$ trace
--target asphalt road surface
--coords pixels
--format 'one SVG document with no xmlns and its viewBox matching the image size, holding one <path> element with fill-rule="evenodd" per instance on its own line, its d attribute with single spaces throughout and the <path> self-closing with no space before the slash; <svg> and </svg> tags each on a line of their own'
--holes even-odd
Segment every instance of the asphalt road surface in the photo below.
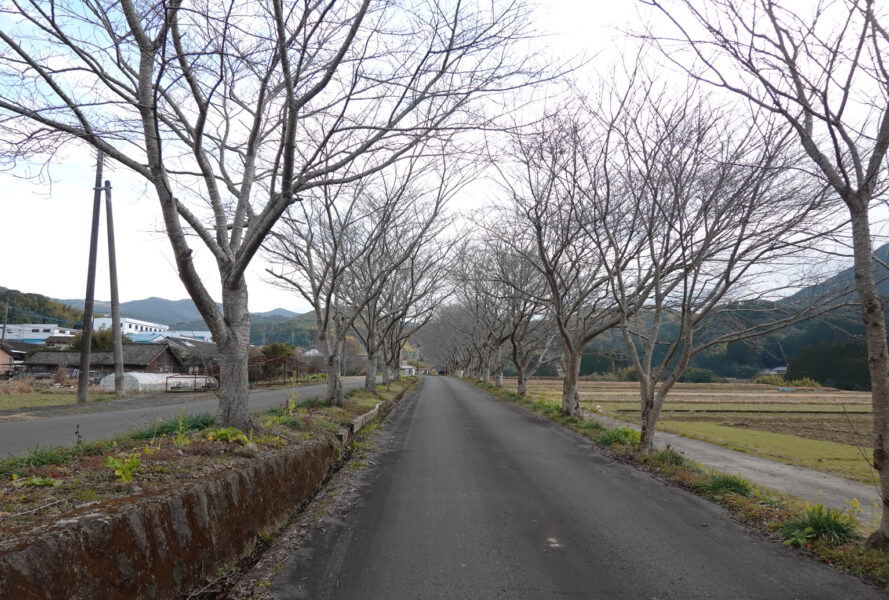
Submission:
<svg viewBox="0 0 889 600">
<path fill-rule="evenodd" d="M 442 377 L 426 377 L 419 393 L 402 406 L 385 429 L 371 465 L 359 476 L 352 506 L 323 525 L 288 561 L 272 582 L 271 591 L 276 598 L 397 600 L 402 599 L 531 599 L 568 598 L 601 599 L 803 599 L 846 600 L 885 597 L 863 583 L 773 542 L 762 540 L 728 517 L 722 508 L 635 469 L 600 456 L 588 442 L 520 408 L 495 399 L 460 381 Z"/>
<path fill-rule="evenodd" d="M 83 414 L 58 416 L 29 420 L 15 420 L 0 423 L 0 457 L 20 453 L 37 446 L 64 446 L 76 443 L 75 431 L 77 427 L 84 442 L 106 439 L 140 428 L 152 425 L 159 419 L 169 419 L 177 417 L 184 406 L 186 414 L 215 413 L 219 402 L 214 396 L 209 399 L 183 403 Z M 300 400 L 317 397 L 325 393 L 327 384 L 301 386 L 290 389 L 264 390 L 251 393 L 249 407 L 251 412 L 261 411 L 284 404 L 292 390 L 296 391 Z M 364 378 L 344 379 L 344 387 L 346 391 L 363 386 Z"/>
</svg>

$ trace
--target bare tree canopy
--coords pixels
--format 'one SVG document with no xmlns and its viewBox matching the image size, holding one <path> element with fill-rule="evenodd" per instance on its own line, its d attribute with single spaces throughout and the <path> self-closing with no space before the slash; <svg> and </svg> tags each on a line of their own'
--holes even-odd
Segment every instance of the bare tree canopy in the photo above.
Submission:
<svg viewBox="0 0 889 600">
<path fill-rule="evenodd" d="M 666 56 L 697 78 L 731 92 L 783 118 L 794 131 L 818 176 L 831 187 L 848 210 L 851 221 L 855 279 L 865 325 L 874 415 L 874 466 L 880 474 L 883 517 L 880 529 L 871 536 L 870 543 L 889 549 L 889 352 L 883 302 L 878 293 L 874 273 L 870 209 L 885 197 L 889 135 L 889 33 L 887 6 L 874 0 L 846 0 L 790 7 L 774 0 L 679 0 L 673 1 L 641 0 L 660 9 L 679 35 L 656 39 Z"/>
<path fill-rule="evenodd" d="M 353 182 L 414 152 L 431 137 L 485 125 L 487 117 L 476 99 L 510 90 L 537 76 L 525 52 L 526 11 L 518 1 L 493 2 L 484 6 L 450 0 L 286 2 L 282 0 L 210 2 L 107 0 L 34 1 L 4 4 L 7 21 L 16 24 L 14 31 L 0 31 L 0 159 L 8 168 L 25 158 L 51 162 L 57 150 L 70 143 L 85 143 L 142 176 L 156 191 L 181 280 L 210 328 L 221 354 L 221 394 L 218 420 L 225 424 L 247 427 L 247 350 L 250 332 L 244 272 L 279 217 L 305 192 L 318 186 Z M 191 257 L 194 243 L 199 243 L 217 262 L 223 309 L 219 311 Z"/>
</svg>

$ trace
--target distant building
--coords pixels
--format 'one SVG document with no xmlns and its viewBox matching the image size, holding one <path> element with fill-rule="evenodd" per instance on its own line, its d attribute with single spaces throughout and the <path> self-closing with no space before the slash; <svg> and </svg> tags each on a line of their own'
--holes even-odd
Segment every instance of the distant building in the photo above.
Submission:
<svg viewBox="0 0 889 600">
<path fill-rule="evenodd" d="M 407 363 L 403 363 L 400 367 L 400 371 L 401 375 L 408 377 L 417 375 L 416 367 Z"/>
<path fill-rule="evenodd" d="M 129 336 L 137 334 L 165 332 L 169 330 L 169 326 L 135 319 L 123 316 L 120 320 L 120 326 L 122 334 Z M 93 319 L 93 326 L 94 330 L 108 329 L 112 327 L 112 317 L 97 317 Z"/>
<path fill-rule="evenodd" d="M 182 363 L 166 344 L 126 344 L 122 346 L 123 354 L 124 370 L 155 373 L 179 373 L 182 367 Z M 80 365 L 80 351 L 38 351 L 23 361 L 28 373 L 36 377 L 50 377 L 63 367 L 68 369 L 70 375 L 74 376 Z M 114 359 L 113 352 L 107 351 L 90 352 L 90 370 L 100 378 L 114 371 Z"/>
<path fill-rule="evenodd" d="M 305 357 L 315 357 L 324 355 L 316 346 L 312 346 L 302 351 L 302 355 Z"/>
<path fill-rule="evenodd" d="M 28 351 L 34 348 L 33 345 L 18 341 L 5 341 L 0 346 L 0 375 L 6 376 L 11 372 L 17 371 L 21 366 Z"/>
<path fill-rule="evenodd" d="M 54 336 L 69 337 L 73 338 L 76 332 L 74 329 L 64 327 L 51 323 L 45 323 L 43 324 L 0 324 L 0 339 L 15 341 L 19 341 L 32 344 L 43 344 L 46 339 Z M 5 335 L 2 333 L 5 328 Z"/>
</svg>

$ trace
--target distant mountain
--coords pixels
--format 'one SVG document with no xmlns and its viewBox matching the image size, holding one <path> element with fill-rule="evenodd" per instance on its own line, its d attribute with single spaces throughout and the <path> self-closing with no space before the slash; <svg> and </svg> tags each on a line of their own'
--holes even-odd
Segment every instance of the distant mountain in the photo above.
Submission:
<svg viewBox="0 0 889 600">
<path fill-rule="evenodd" d="M 191 298 L 173 301 L 155 297 L 135 301 L 122 302 L 120 308 L 122 316 L 168 325 L 175 329 L 207 329 L 204 321 Z M 251 313 L 251 318 L 259 317 L 277 322 L 284 321 L 299 314 L 283 308 L 277 308 L 272 310 L 258 313 Z M 110 302 L 97 300 L 94 304 L 94 313 L 99 314 L 110 314 Z M 60 299 L 58 302 L 77 309 L 82 312 L 84 304 L 84 299 Z"/>
<path fill-rule="evenodd" d="M 850 299 L 857 301 L 853 267 L 849 267 L 820 283 L 804 288 L 784 300 L 790 302 L 820 298 L 839 297 L 843 299 Z M 873 268 L 879 294 L 884 298 L 889 297 L 889 270 L 885 265 L 889 264 L 889 243 L 874 250 Z"/>
</svg>

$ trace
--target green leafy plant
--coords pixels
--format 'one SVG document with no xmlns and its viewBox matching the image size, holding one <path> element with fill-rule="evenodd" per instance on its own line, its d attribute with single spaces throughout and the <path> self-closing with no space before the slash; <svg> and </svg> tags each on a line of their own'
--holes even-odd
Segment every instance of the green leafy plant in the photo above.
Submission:
<svg viewBox="0 0 889 600">
<path fill-rule="evenodd" d="M 632 427 L 626 426 L 623 426 L 605 431 L 602 435 L 600 435 L 597 441 L 600 445 L 607 446 L 615 444 L 634 446 L 639 444 L 641 440 L 641 433 Z"/>
<path fill-rule="evenodd" d="M 738 475 L 732 475 L 716 472 L 712 472 L 706 477 L 694 483 L 693 488 L 700 493 L 711 496 L 719 496 L 727 494 L 737 494 L 743 496 L 750 496 L 752 492 L 752 486 L 749 481 Z"/>
<path fill-rule="evenodd" d="M 819 503 L 814 505 L 807 505 L 804 517 L 786 522 L 783 528 L 784 534 L 788 537 L 784 544 L 795 546 L 805 546 L 816 540 L 824 540 L 833 544 L 840 544 L 861 539 L 854 513 L 824 506 Z"/>
<path fill-rule="evenodd" d="M 26 487 L 57 487 L 61 485 L 61 481 L 51 477 L 42 477 L 32 476 L 25 479 L 17 479 L 13 482 L 13 486 L 17 488 Z"/>
<path fill-rule="evenodd" d="M 142 464 L 136 454 L 129 454 L 123 453 L 118 456 L 106 456 L 104 463 L 105 467 L 111 469 L 116 477 L 122 482 L 128 482 L 132 481 L 134 471 Z"/>
<path fill-rule="evenodd" d="M 211 441 L 232 442 L 236 442 L 242 445 L 247 444 L 249 440 L 245 434 L 239 429 L 232 427 L 227 427 L 225 428 L 219 428 L 207 432 L 206 438 Z"/>
</svg>

